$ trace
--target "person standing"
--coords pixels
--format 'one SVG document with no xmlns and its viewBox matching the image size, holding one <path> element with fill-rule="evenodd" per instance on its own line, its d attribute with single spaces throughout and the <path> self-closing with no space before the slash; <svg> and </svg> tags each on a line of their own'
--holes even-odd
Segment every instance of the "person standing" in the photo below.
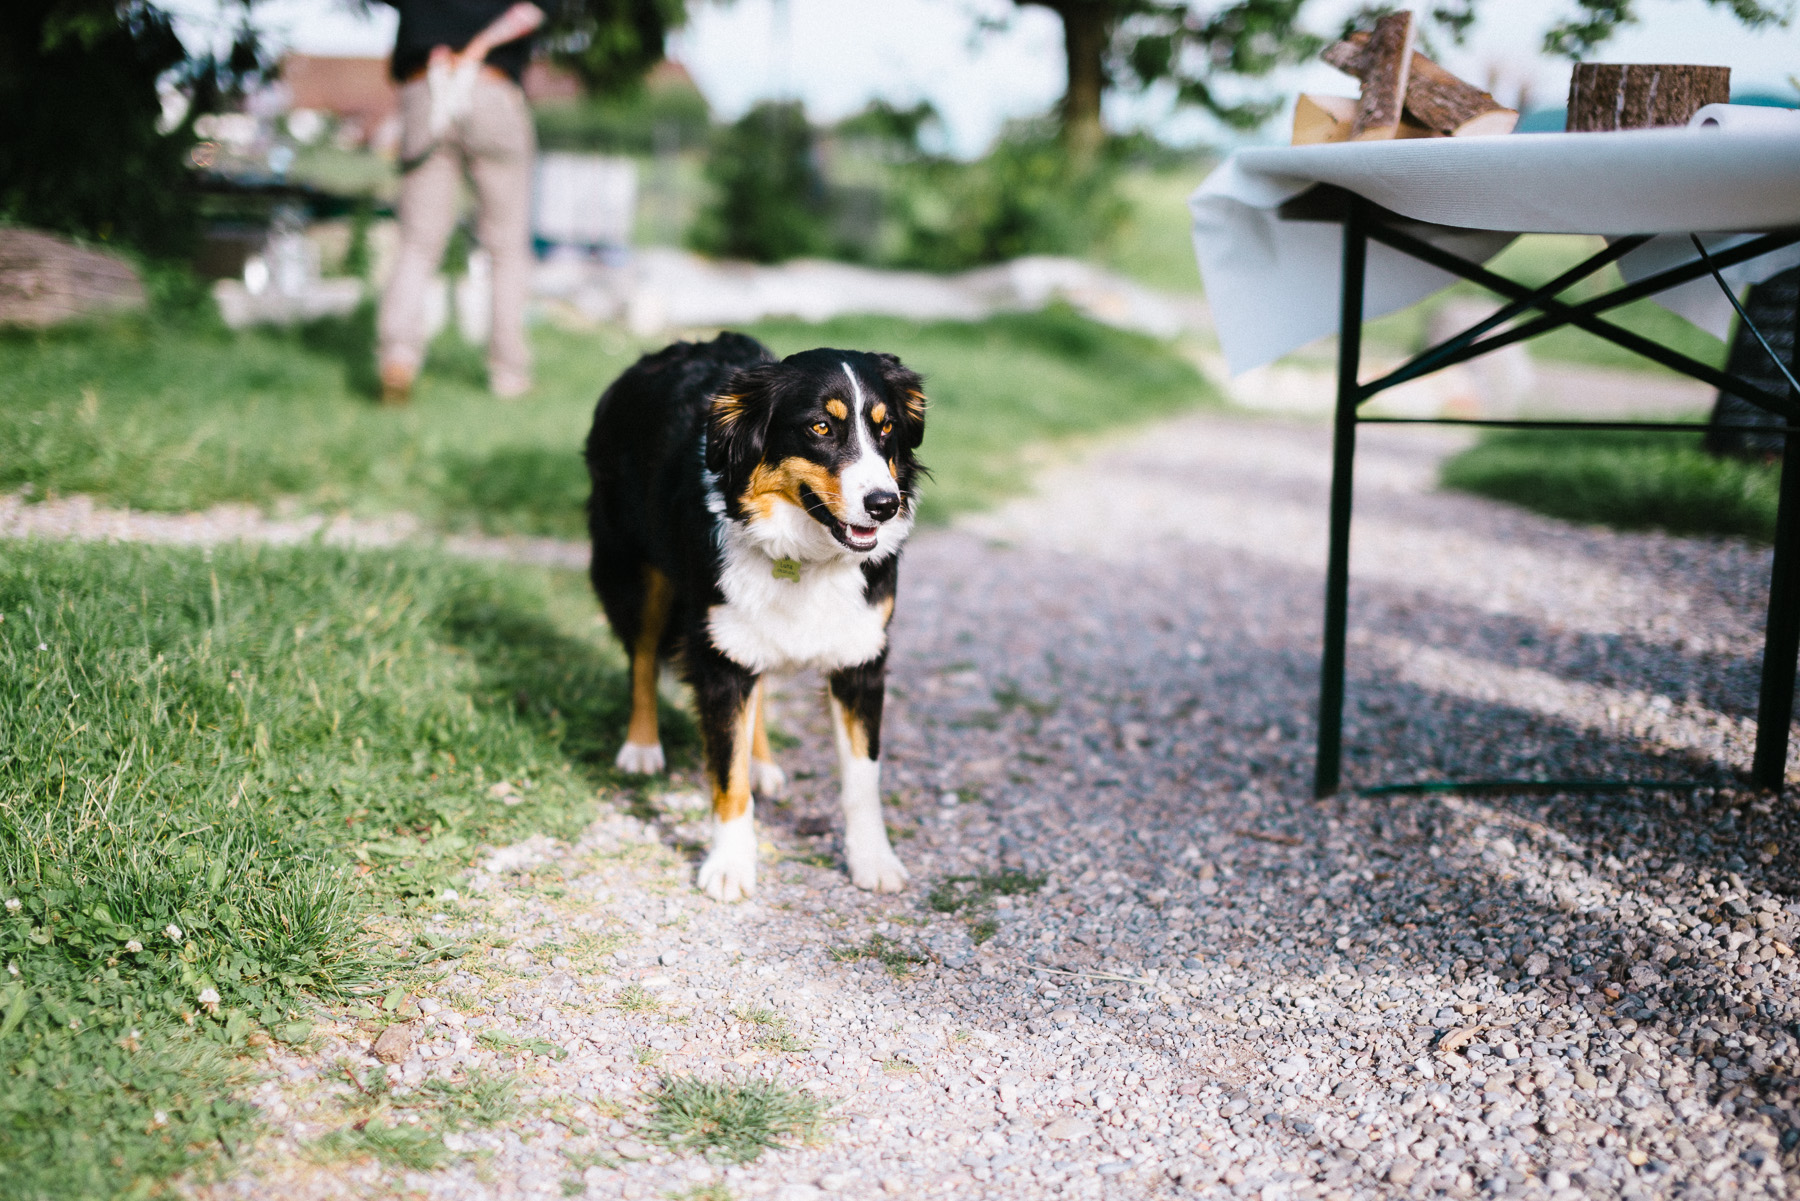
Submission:
<svg viewBox="0 0 1800 1201">
<path fill-rule="evenodd" d="M 400 87 L 402 184 L 399 204 L 400 248 L 381 302 L 378 325 L 379 369 L 384 403 L 406 403 L 423 361 L 427 336 L 426 299 L 458 216 L 461 179 L 465 170 L 474 184 L 479 212 L 476 235 L 492 264 L 491 330 L 487 355 L 490 391 L 505 400 L 522 396 L 531 389 L 531 360 L 524 329 L 531 268 L 529 213 L 536 136 L 520 80 L 531 54 L 531 35 L 544 23 L 545 13 L 535 4 L 510 0 L 382 0 L 398 10 L 400 19 L 390 70 Z"/>
</svg>

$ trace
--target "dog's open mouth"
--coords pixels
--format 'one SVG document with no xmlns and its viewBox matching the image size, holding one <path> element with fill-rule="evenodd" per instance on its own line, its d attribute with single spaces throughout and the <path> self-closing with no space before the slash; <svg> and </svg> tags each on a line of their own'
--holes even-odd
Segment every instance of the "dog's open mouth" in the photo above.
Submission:
<svg viewBox="0 0 1800 1201">
<path fill-rule="evenodd" d="M 801 499 L 808 513 L 830 530 L 836 540 L 849 549 L 859 552 L 866 552 L 876 548 L 879 532 L 879 525 L 855 525 L 841 521 L 815 492 L 802 484 Z"/>
<path fill-rule="evenodd" d="M 836 534 L 840 541 L 853 550 L 864 551 L 875 548 L 880 528 L 873 526 L 847 525 L 837 521 Z"/>
</svg>

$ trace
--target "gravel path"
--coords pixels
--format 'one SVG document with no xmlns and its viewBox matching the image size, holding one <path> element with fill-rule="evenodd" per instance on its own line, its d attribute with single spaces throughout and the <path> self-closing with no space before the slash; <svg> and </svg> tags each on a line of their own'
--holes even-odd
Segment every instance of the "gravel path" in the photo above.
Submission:
<svg viewBox="0 0 1800 1201">
<path fill-rule="evenodd" d="M 1327 458 L 1325 430 L 1205 415 L 1159 426 L 1046 473 L 1038 496 L 916 540 L 906 559 L 887 741 L 894 824 L 915 885 L 896 898 L 851 889 L 838 862 L 830 742 L 811 681 L 792 681 L 774 695 L 776 724 L 802 740 L 783 756 L 796 785 L 787 804 L 766 806 L 763 888 L 752 904 L 716 906 L 689 886 L 703 829 L 691 774 L 601 819 L 573 846 L 541 840 L 493 852 L 462 896 L 396 938 L 426 933 L 474 947 L 433 989 L 387 1076 L 401 1089 L 479 1069 L 518 1073 L 525 1116 L 451 1136 L 457 1162 L 434 1171 L 314 1161 L 304 1148 L 351 1113 L 381 1019 L 345 1011 L 320 1024 L 305 1052 L 272 1051 L 275 1073 L 255 1091 L 278 1134 L 204 1196 L 656 1197 L 927 1197 L 1532 1197 L 1789 1195 L 1800 1134 L 1793 848 L 1800 814 L 1731 787 L 1748 754 L 1766 553 L 1738 544 L 1589 531 L 1428 488 L 1446 440 L 1414 431 L 1376 431 L 1365 440 L 1355 544 L 1348 778 L 1353 782 L 1532 773 L 1716 779 L 1706 791 L 1521 799 L 1308 797 Z M 830 1098 L 835 1119 L 818 1142 L 732 1168 L 657 1150 L 643 1130 L 645 1093 L 662 1073 L 773 1077 Z"/>
</svg>

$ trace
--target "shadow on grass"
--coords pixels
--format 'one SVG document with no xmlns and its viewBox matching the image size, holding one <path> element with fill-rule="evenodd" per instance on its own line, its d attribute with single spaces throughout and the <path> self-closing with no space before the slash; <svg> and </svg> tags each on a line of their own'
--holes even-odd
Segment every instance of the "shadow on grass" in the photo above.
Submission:
<svg viewBox="0 0 1800 1201">
<path fill-rule="evenodd" d="M 629 677 L 621 655 L 610 655 L 592 640 L 570 635 L 541 613 L 495 601 L 495 594 L 484 590 L 461 595 L 443 617 L 444 635 L 470 652 L 478 667 L 482 686 L 492 703 L 509 704 L 522 720 L 545 736 L 597 785 L 618 785 L 630 779 L 613 768 L 613 759 L 624 739 L 630 711 Z M 664 706 L 661 715 L 662 741 L 672 763 L 692 761 L 698 745 L 694 723 L 687 713 Z M 565 599 L 574 604 L 574 583 Z"/>
<path fill-rule="evenodd" d="M 590 483 L 578 451 L 568 448 L 517 445 L 500 447 L 484 455 L 456 454 L 447 457 L 439 498 L 449 515 L 493 532 L 580 538 L 585 535 L 584 515 Z"/>
<path fill-rule="evenodd" d="M 379 398 L 380 384 L 376 359 L 377 337 L 377 304 L 372 298 L 365 298 L 350 315 L 322 317 L 296 327 L 296 340 L 309 352 L 341 361 L 346 390 L 353 395 L 372 400 Z"/>
</svg>

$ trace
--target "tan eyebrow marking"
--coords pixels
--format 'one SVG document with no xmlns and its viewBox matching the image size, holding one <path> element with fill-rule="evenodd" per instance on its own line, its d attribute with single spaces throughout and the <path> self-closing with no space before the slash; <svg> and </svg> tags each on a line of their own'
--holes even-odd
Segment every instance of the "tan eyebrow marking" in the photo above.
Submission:
<svg viewBox="0 0 1800 1201">
<path fill-rule="evenodd" d="M 835 398 L 826 400 L 825 408 L 832 416 L 840 420 L 846 419 L 848 415 L 848 408 L 842 400 Z"/>
<path fill-rule="evenodd" d="M 872 422 L 878 426 L 886 420 L 887 414 L 885 403 L 879 403 L 871 410 L 870 417 Z"/>
</svg>

